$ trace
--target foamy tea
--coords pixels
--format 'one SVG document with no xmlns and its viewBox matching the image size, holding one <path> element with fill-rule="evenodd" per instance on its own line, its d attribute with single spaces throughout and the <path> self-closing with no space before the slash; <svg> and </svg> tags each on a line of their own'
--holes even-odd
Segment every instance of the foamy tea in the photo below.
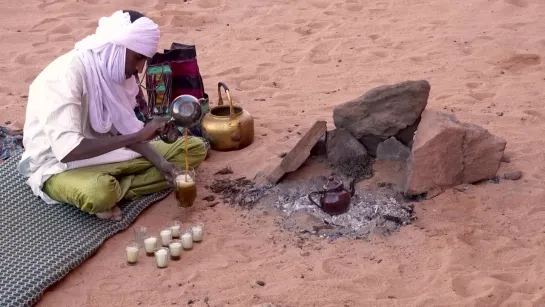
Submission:
<svg viewBox="0 0 545 307">
<path fill-rule="evenodd" d="M 188 175 L 189 176 L 184 175 L 180 175 L 176 177 L 176 198 L 179 206 L 185 208 L 192 206 L 197 196 L 197 192 L 196 185 L 192 177 Z"/>
</svg>

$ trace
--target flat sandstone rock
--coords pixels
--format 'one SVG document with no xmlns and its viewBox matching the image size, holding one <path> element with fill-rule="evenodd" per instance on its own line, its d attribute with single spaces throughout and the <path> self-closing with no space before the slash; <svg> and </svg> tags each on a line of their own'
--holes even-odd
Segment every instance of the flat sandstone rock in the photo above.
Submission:
<svg viewBox="0 0 545 307">
<path fill-rule="evenodd" d="M 297 170 L 308 158 L 312 149 L 320 139 L 327 131 L 327 125 L 325 121 L 316 121 L 310 128 L 301 138 L 288 154 L 286 154 L 278 165 L 267 174 L 262 176 L 256 176 L 256 182 L 259 184 L 265 184 L 270 183 L 275 184 L 280 181 L 285 174 Z"/>
<path fill-rule="evenodd" d="M 438 187 L 445 188 L 456 186 L 465 183 L 471 183 L 495 177 L 501 162 L 506 143 L 502 138 L 496 137 L 480 126 L 459 122 L 453 115 L 430 110 L 425 110 L 414 139 L 411 157 L 409 161 L 409 173 L 406 184 L 405 193 L 409 195 L 416 195 L 428 192 Z"/>
<path fill-rule="evenodd" d="M 344 128 L 350 131 L 355 138 L 359 139 L 367 135 L 373 135 L 384 139 L 397 134 L 417 121 L 427 104 L 430 90 L 430 84 L 424 80 L 417 81 L 406 81 L 398 84 L 381 86 L 373 89 L 361 96 L 353 100 L 346 102 L 335 107 L 333 113 L 334 124 L 338 128 Z"/>
</svg>

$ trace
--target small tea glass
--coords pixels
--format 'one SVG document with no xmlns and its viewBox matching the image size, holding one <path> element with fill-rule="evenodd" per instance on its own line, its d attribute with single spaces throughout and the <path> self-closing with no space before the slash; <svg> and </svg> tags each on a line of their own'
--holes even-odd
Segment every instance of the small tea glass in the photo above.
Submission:
<svg viewBox="0 0 545 307">
<path fill-rule="evenodd" d="M 170 227 L 169 227 L 160 231 L 159 236 L 161 243 L 162 246 L 164 247 L 168 247 L 169 242 L 172 240 L 172 231 Z"/>
<path fill-rule="evenodd" d="M 195 172 L 193 168 L 189 168 L 186 174 L 185 168 L 178 168 L 174 170 L 174 182 L 173 184 L 175 192 L 175 196 L 179 207 L 183 208 L 187 208 L 192 207 L 195 201 L 197 196 L 196 182 Z"/>
<path fill-rule="evenodd" d="M 153 256 L 154 254 L 154 252 L 157 246 L 158 238 L 155 236 L 147 236 L 144 240 L 144 246 L 146 253 L 147 256 Z"/>
<path fill-rule="evenodd" d="M 126 258 L 127 264 L 133 266 L 137 264 L 138 262 L 138 256 L 140 247 L 138 243 L 134 241 L 130 241 L 126 248 Z"/>
<path fill-rule="evenodd" d="M 178 260 L 181 258 L 181 253 L 183 249 L 183 246 L 181 240 L 176 240 L 178 239 L 174 240 L 171 240 L 169 243 L 169 249 L 171 260 L 177 261 Z"/>
<path fill-rule="evenodd" d="M 195 225 L 191 226 L 191 229 L 190 229 L 192 237 L 193 242 L 201 242 L 203 238 L 204 232 L 204 224 L 202 223 L 196 223 Z"/>
<path fill-rule="evenodd" d="M 136 226 L 133 228 L 134 240 L 138 245 L 140 249 L 141 248 L 144 246 L 144 240 L 147 236 L 147 227 L 143 226 Z"/>
<path fill-rule="evenodd" d="M 161 247 L 154 250 L 155 260 L 156 258 L 156 264 L 158 268 L 165 268 L 168 266 L 169 250 L 170 249 L 163 247 Z"/>
<path fill-rule="evenodd" d="M 193 246 L 193 239 L 191 231 L 191 229 L 188 229 L 187 231 L 183 233 L 180 240 L 182 244 L 183 249 L 186 250 L 191 250 Z"/>
<path fill-rule="evenodd" d="M 179 238 L 181 234 L 181 230 L 183 225 L 180 221 L 176 220 L 172 220 L 174 221 L 169 222 L 167 226 L 169 228 L 172 230 L 172 238 Z"/>
</svg>

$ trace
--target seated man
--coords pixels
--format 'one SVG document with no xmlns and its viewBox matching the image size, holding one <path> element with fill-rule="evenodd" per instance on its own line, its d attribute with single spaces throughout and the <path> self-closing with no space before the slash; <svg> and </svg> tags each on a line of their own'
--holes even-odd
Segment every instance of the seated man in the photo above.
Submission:
<svg viewBox="0 0 545 307">
<path fill-rule="evenodd" d="M 185 150 L 182 138 L 175 143 L 149 142 L 165 129 L 167 118 L 157 118 L 145 125 L 135 116 L 136 98 L 139 91 L 135 76 L 143 71 L 147 59 L 153 56 L 158 48 L 159 30 L 155 23 L 140 13 L 132 11 L 118 11 L 109 17 L 101 18 L 95 33 L 78 42 L 73 50 L 59 57 L 46 67 L 30 85 L 23 142 L 25 150 L 17 169 L 28 178 L 27 182 L 34 194 L 40 197 L 48 204 L 68 203 L 101 218 L 121 218 L 121 213 L 116 204 L 123 199 L 133 199 L 165 189 L 173 179 L 175 168 L 185 166 Z M 199 138 L 190 138 L 188 156 L 190 167 L 198 167 L 206 155 L 205 146 Z"/>
</svg>

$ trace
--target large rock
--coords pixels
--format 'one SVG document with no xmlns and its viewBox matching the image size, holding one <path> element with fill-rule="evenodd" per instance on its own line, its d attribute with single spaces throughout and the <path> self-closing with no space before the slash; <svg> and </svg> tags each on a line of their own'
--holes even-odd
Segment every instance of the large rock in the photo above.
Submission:
<svg viewBox="0 0 545 307">
<path fill-rule="evenodd" d="M 326 143 L 327 151 L 327 157 L 329 162 L 333 165 L 337 166 L 360 157 L 366 156 L 367 155 L 365 147 L 347 130 L 340 128 L 342 129 L 337 129 L 327 132 L 327 139 Z"/>
<path fill-rule="evenodd" d="M 504 151 L 506 146 L 506 142 L 502 138 L 494 136 L 485 129 L 476 125 L 467 123 L 463 125 L 466 130 L 464 145 L 464 155 L 463 159 L 464 163 L 464 174 L 463 183 L 471 183 L 495 177 L 502 161 Z"/>
<path fill-rule="evenodd" d="M 360 143 L 362 143 L 367 151 L 367 154 L 373 157 L 376 157 L 378 145 L 385 140 L 379 137 L 371 135 L 367 135 L 358 139 Z"/>
<path fill-rule="evenodd" d="M 412 148 L 413 143 L 414 135 L 417 129 L 421 119 L 421 117 L 419 117 L 414 123 L 402 130 L 395 136 L 398 141 L 399 141 L 410 148 Z"/>
<path fill-rule="evenodd" d="M 506 144 L 504 140 L 489 133 L 486 129 L 472 124 L 460 123 L 453 115 L 434 111 L 427 110 L 423 112 L 421 121 L 415 135 L 411 156 L 409 160 L 409 174 L 407 179 L 405 191 L 407 195 L 418 195 L 439 188 L 446 188 L 465 183 L 471 183 L 495 177 L 501 161 Z"/>
<path fill-rule="evenodd" d="M 402 161 L 404 162 L 407 161 L 411 153 L 410 149 L 400 142 L 394 137 L 391 137 L 378 145 L 377 152 L 377 160 Z"/>
<path fill-rule="evenodd" d="M 360 97 L 339 105 L 334 108 L 333 115 L 334 123 L 337 128 L 344 128 L 350 131 L 355 138 L 359 139 L 365 136 L 372 135 L 384 139 L 397 134 L 402 130 L 413 124 L 419 117 L 426 106 L 430 90 L 430 86 L 428 82 L 424 80 L 418 81 L 408 81 L 392 85 L 380 86 L 369 91 Z"/>
</svg>

